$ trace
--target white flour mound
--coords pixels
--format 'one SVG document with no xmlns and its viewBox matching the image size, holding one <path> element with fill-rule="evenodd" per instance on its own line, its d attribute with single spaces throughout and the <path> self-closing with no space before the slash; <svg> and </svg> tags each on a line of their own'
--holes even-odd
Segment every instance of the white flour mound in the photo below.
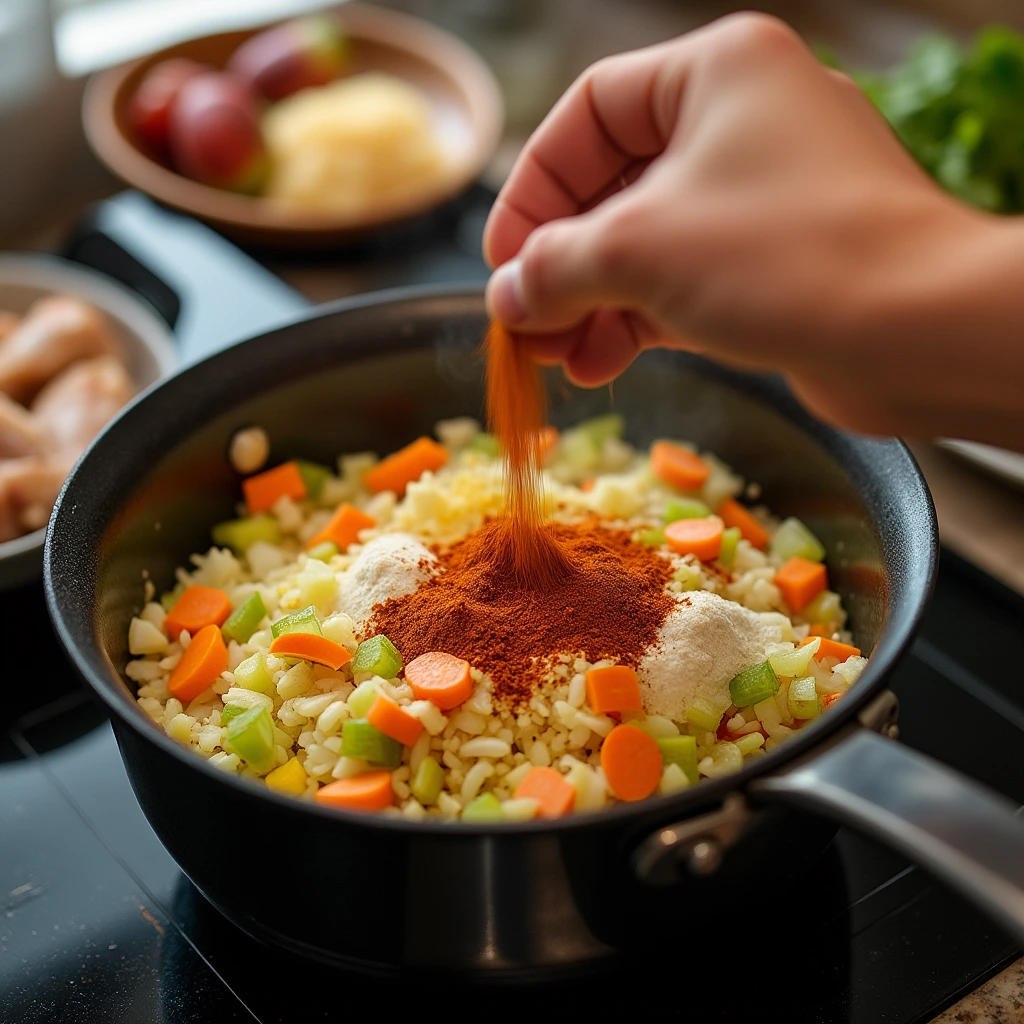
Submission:
<svg viewBox="0 0 1024 1024">
<path fill-rule="evenodd" d="M 757 613 L 710 592 L 697 590 L 680 595 L 677 606 L 668 616 L 655 643 L 640 663 L 638 673 L 645 711 L 681 722 L 696 697 L 703 697 L 723 712 L 731 704 L 728 683 L 739 671 L 764 660 L 766 646 L 782 640 L 781 616 L 776 613 Z"/>
<path fill-rule="evenodd" d="M 412 536 L 404 533 L 388 533 L 373 539 L 364 546 L 343 578 L 342 585 L 342 608 L 353 618 L 357 634 L 361 634 L 374 606 L 390 599 L 405 596 L 417 590 L 420 585 L 438 571 L 438 561 L 432 552 Z"/>
</svg>

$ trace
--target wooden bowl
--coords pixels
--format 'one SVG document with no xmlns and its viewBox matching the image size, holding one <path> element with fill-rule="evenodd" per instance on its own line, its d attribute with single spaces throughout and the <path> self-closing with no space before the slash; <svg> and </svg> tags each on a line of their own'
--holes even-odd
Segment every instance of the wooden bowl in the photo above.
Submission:
<svg viewBox="0 0 1024 1024">
<path fill-rule="evenodd" d="M 92 78 L 82 101 L 85 132 L 96 154 L 117 176 L 163 203 L 206 222 L 239 241 L 260 244 L 314 247 L 349 242 L 373 229 L 427 212 L 459 194 L 477 178 L 497 149 L 503 125 L 503 102 L 493 74 L 475 53 L 456 38 L 420 20 L 375 7 L 346 4 L 337 12 L 353 45 L 350 72 L 383 71 L 399 76 L 420 88 L 432 106 L 442 147 L 449 159 L 445 177 L 424 186 L 422 192 L 393 203 L 379 205 L 353 216 L 286 209 L 264 198 L 246 196 L 207 186 L 176 173 L 147 153 L 135 135 L 127 115 L 131 99 L 143 76 L 152 66 L 168 58 L 184 57 L 222 69 L 238 46 L 261 29 L 221 33 L 183 42 Z"/>
</svg>

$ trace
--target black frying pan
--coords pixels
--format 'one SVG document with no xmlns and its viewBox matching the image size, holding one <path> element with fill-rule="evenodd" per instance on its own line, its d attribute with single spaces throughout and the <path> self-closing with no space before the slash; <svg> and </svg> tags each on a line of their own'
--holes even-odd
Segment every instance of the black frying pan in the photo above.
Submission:
<svg viewBox="0 0 1024 1024">
<path fill-rule="evenodd" d="M 406 822 L 337 812 L 292 800 L 220 771 L 164 735 L 139 709 L 122 678 L 129 618 L 142 605 L 144 571 L 163 589 L 190 552 L 207 548 L 210 525 L 231 515 L 239 485 L 224 456 L 233 430 L 254 421 L 268 428 L 277 458 L 331 459 L 344 450 L 393 450 L 447 416 L 481 413 L 481 370 L 475 351 L 486 322 L 479 291 L 395 291 L 339 303 L 208 358 L 155 388 L 126 410 L 95 443 L 67 483 L 50 523 L 45 559 L 47 598 L 59 635 L 84 678 L 108 705 L 131 783 L 150 822 L 189 878 L 231 920 L 255 936 L 325 960 L 497 971 L 579 964 L 637 938 L 651 919 L 690 916 L 753 884 L 786 888 L 824 848 L 841 820 L 873 833 L 949 881 L 1024 939 L 1024 832 L 1008 802 L 894 741 L 896 707 L 885 681 L 919 623 L 932 586 L 938 550 L 931 501 L 916 465 L 902 443 L 851 437 L 812 420 L 775 380 L 734 374 L 683 354 L 647 353 L 615 384 L 614 404 L 627 418 L 629 439 L 641 445 L 664 435 L 692 438 L 761 484 L 769 507 L 807 522 L 828 548 L 830 577 L 849 607 L 857 643 L 872 654 L 869 668 L 837 708 L 732 778 L 702 783 L 681 794 L 558 821 L 496 826 Z M 562 426 L 608 407 L 607 392 L 566 392 L 552 377 L 553 420 Z"/>
</svg>

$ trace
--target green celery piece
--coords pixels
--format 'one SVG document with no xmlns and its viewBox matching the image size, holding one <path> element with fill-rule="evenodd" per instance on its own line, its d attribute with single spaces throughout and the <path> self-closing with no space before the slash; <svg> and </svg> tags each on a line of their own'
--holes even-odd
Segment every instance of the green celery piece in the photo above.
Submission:
<svg viewBox="0 0 1024 1024">
<path fill-rule="evenodd" d="M 500 821 L 502 818 L 500 801 L 490 792 L 478 796 L 467 804 L 462 812 L 462 820 L 471 823 L 491 823 Z"/>
<path fill-rule="evenodd" d="M 223 709 L 221 713 L 221 725 L 225 726 L 234 719 L 244 713 L 246 709 L 239 705 L 233 704 L 227 704 Z"/>
<path fill-rule="evenodd" d="M 664 521 L 666 525 L 682 519 L 701 518 L 709 516 L 711 511 L 707 505 L 696 499 L 673 499 L 668 502 L 664 515 Z"/>
<path fill-rule="evenodd" d="M 433 757 L 427 756 L 419 764 L 410 783 L 411 792 L 422 805 L 427 806 L 435 803 L 444 785 L 444 770 Z"/>
<path fill-rule="evenodd" d="M 625 424 L 624 418 L 621 414 L 611 413 L 580 421 L 575 428 L 585 433 L 589 436 L 600 451 L 605 441 L 612 438 L 620 439 L 624 436 Z"/>
<path fill-rule="evenodd" d="M 307 556 L 314 559 L 324 562 L 329 562 L 338 552 L 338 546 L 331 541 L 324 541 L 307 551 Z"/>
<path fill-rule="evenodd" d="M 801 614 L 805 621 L 813 623 L 821 623 L 827 625 L 831 623 L 841 626 L 845 619 L 840 596 L 835 592 L 828 589 L 818 594 L 803 610 Z"/>
<path fill-rule="evenodd" d="M 401 763 L 403 750 L 403 745 L 398 741 L 386 735 L 363 718 L 346 720 L 342 727 L 342 743 L 344 756 L 361 758 L 373 764 L 395 770 Z"/>
<path fill-rule="evenodd" d="M 568 464 L 580 473 L 585 473 L 593 470 L 599 465 L 601 453 L 598 445 L 592 436 L 579 426 L 563 432 L 560 437 L 559 444 L 561 458 Z"/>
<path fill-rule="evenodd" d="M 722 719 L 722 713 L 709 701 L 701 697 L 696 697 L 686 715 L 686 720 L 704 731 L 716 732 Z"/>
<path fill-rule="evenodd" d="M 305 608 L 285 616 L 271 625 L 273 640 L 285 634 L 296 633 L 309 633 L 317 635 L 323 635 L 317 618 L 315 606 L 310 605 Z"/>
<path fill-rule="evenodd" d="M 661 752 L 663 764 L 676 764 L 680 767 L 691 783 L 699 782 L 699 774 L 697 766 L 696 737 L 688 735 L 658 738 L 656 741 Z"/>
<path fill-rule="evenodd" d="M 735 557 L 738 544 L 741 537 L 741 532 L 738 527 L 725 528 L 723 532 L 718 560 L 722 565 L 727 567 L 731 566 Z"/>
<path fill-rule="evenodd" d="M 811 719 L 820 715 L 821 711 L 814 678 L 808 677 L 793 680 L 788 688 L 787 699 L 788 709 L 793 718 L 803 720 Z"/>
<path fill-rule="evenodd" d="M 171 612 L 186 587 L 180 581 L 175 587 L 161 595 L 160 599 L 160 603 L 166 613 Z"/>
<path fill-rule="evenodd" d="M 673 572 L 673 579 L 683 585 L 683 590 L 688 591 L 697 590 L 700 586 L 701 580 L 700 573 L 688 565 L 682 564 Z"/>
<path fill-rule="evenodd" d="M 212 538 L 217 547 L 228 547 L 237 554 L 243 554 L 257 541 L 273 544 L 279 543 L 281 539 L 280 529 L 276 519 L 272 516 L 262 513 L 253 516 L 225 521 L 215 525 L 212 529 Z"/>
<path fill-rule="evenodd" d="M 263 600 L 259 592 L 254 592 L 240 605 L 232 612 L 222 627 L 222 633 L 226 641 L 234 640 L 240 644 L 247 642 L 252 635 L 258 628 L 262 620 L 267 614 Z"/>
<path fill-rule="evenodd" d="M 796 517 L 789 517 L 780 524 L 769 543 L 769 551 L 784 561 L 794 557 L 800 557 L 817 562 L 823 561 L 826 555 L 826 550 L 816 536 Z"/>
<path fill-rule="evenodd" d="M 397 676 L 403 665 L 403 660 L 397 649 L 384 634 L 379 634 L 359 643 L 351 665 L 353 672 L 370 672 L 385 679 L 391 679 Z"/>
<path fill-rule="evenodd" d="M 265 658 L 262 652 L 257 652 L 239 664 L 232 673 L 236 683 L 242 688 L 268 694 L 273 691 L 273 683 L 272 678 L 266 667 Z"/>
<path fill-rule="evenodd" d="M 646 546 L 659 546 L 665 543 L 666 539 L 664 529 L 660 528 L 654 528 L 643 532 L 639 535 L 638 539 L 640 543 Z"/>
<path fill-rule="evenodd" d="M 354 689 L 346 703 L 352 715 L 357 718 L 364 718 L 379 694 L 379 690 L 376 683 L 372 680 L 366 680 Z"/>
<path fill-rule="evenodd" d="M 481 453 L 492 458 L 498 458 L 500 451 L 500 447 L 497 438 L 493 435 L 488 433 L 480 432 L 475 435 L 466 446 L 468 450 Z"/>
<path fill-rule="evenodd" d="M 324 484 L 333 474 L 330 468 L 318 463 L 302 460 L 295 460 L 300 473 L 306 486 L 309 497 L 315 500 L 319 497 Z"/>
<path fill-rule="evenodd" d="M 273 722 L 265 706 L 246 710 L 229 722 L 226 732 L 225 745 L 244 760 L 259 773 L 264 774 L 274 767 Z"/>
<path fill-rule="evenodd" d="M 745 669 L 736 675 L 729 683 L 730 695 L 734 704 L 739 708 L 749 707 L 764 700 L 778 692 L 779 682 L 768 660 Z"/>
</svg>

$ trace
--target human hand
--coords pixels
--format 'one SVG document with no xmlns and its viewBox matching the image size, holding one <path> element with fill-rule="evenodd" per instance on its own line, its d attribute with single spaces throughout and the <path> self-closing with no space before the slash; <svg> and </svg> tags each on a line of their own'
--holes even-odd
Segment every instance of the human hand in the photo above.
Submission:
<svg viewBox="0 0 1024 1024">
<path fill-rule="evenodd" d="M 869 432 L 948 433 L 992 439 L 1006 427 L 991 421 L 992 383 L 979 371 L 977 349 L 965 359 L 963 330 L 976 338 L 983 319 L 967 294 L 991 289 L 991 271 L 1008 253 L 995 219 L 971 210 L 942 193 L 910 158 L 875 109 L 850 80 L 822 66 L 789 28 L 764 15 L 735 15 L 665 44 L 606 59 L 588 70 L 562 98 L 526 146 L 493 209 L 485 234 L 485 254 L 495 271 L 487 294 L 490 313 L 515 331 L 542 362 L 563 363 L 571 380 L 597 387 L 621 373 L 640 350 L 657 345 L 682 347 L 734 365 L 782 372 L 807 406 L 834 423 Z M 1024 251 L 1015 237 L 1013 245 L 1024 268 Z M 990 321 L 1000 304 L 988 297 Z"/>
</svg>

